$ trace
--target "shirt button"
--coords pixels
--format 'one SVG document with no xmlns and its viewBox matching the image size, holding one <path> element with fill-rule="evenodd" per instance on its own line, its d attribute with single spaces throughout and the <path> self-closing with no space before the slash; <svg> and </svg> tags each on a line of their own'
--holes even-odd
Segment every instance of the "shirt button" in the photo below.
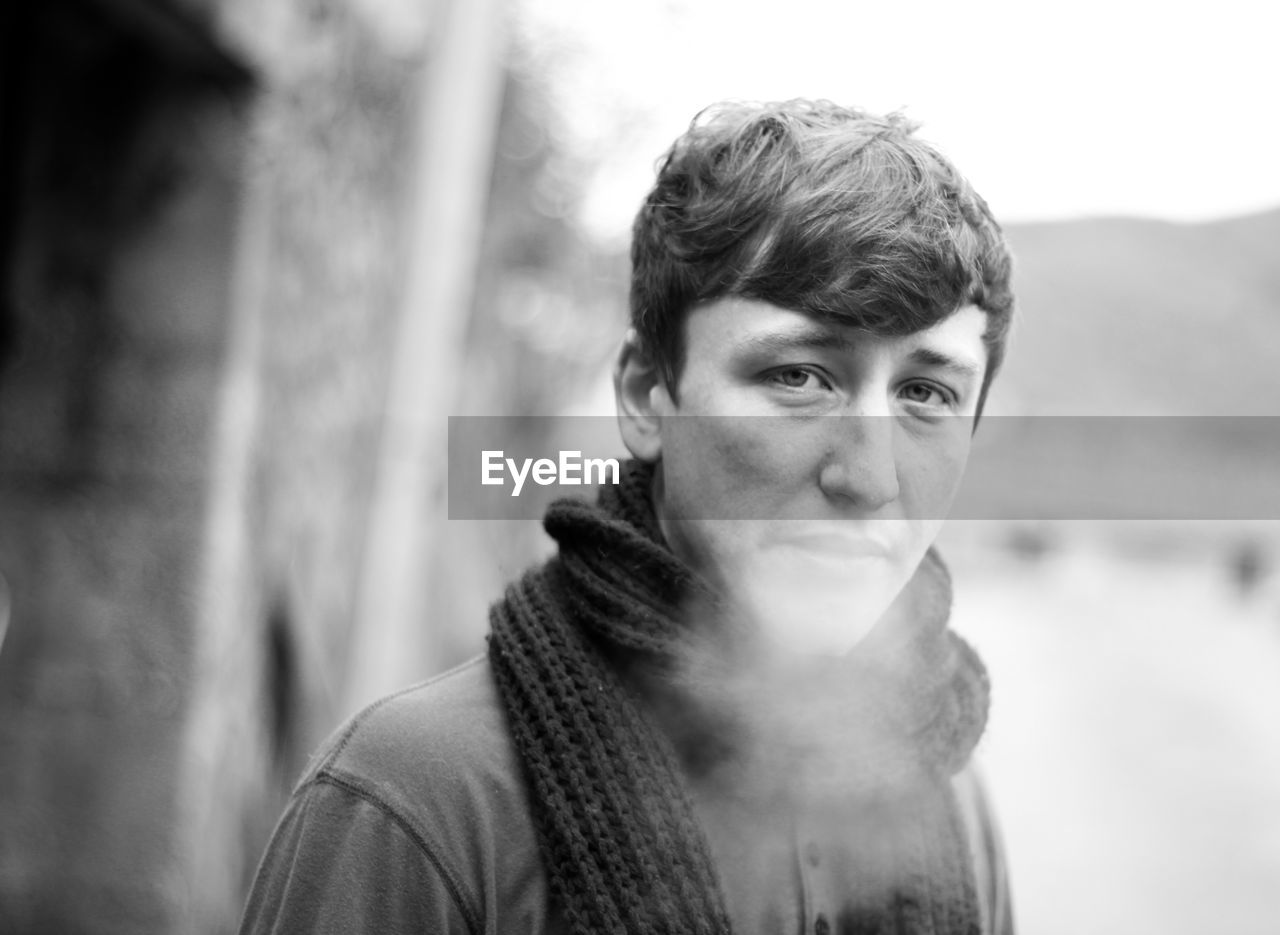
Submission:
<svg viewBox="0 0 1280 935">
<path fill-rule="evenodd" d="M 815 935 L 829 935 L 830 929 L 830 925 L 825 915 L 819 914 L 816 920 L 814 927 Z"/>
<path fill-rule="evenodd" d="M 818 845 L 814 842 L 809 842 L 806 847 L 805 852 L 807 861 L 811 866 L 815 867 L 819 866 L 821 859 L 821 851 Z"/>
</svg>

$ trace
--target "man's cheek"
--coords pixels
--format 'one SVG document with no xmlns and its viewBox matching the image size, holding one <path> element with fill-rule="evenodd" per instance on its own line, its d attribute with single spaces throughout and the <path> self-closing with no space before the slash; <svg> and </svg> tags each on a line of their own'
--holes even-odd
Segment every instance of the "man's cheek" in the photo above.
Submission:
<svg viewBox="0 0 1280 935">
<path fill-rule="evenodd" d="M 899 446 L 900 476 L 904 482 L 903 497 L 908 518 L 934 524 L 940 523 L 946 516 L 962 482 L 970 448 L 968 438 L 944 437 L 923 442 L 910 440 Z"/>
<path fill-rule="evenodd" d="M 714 460 L 725 503 L 733 504 L 733 515 L 742 518 L 769 520 L 801 518 L 786 515 L 786 508 L 809 475 L 817 476 L 810 468 L 821 458 L 812 432 L 805 432 L 795 420 L 772 417 L 742 417 L 716 420 L 716 425 L 709 427 L 708 437 L 714 449 Z"/>
</svg>

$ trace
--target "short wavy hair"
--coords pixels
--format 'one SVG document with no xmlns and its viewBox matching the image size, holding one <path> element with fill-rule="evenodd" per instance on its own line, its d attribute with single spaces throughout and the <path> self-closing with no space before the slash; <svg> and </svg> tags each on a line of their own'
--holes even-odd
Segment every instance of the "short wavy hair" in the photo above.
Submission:
<svg viewBox="0 0 1280 935">
<path fill-rule="evenodd" d="M 797 100 L 766 104 L 724 103 L 703 110 L 661 160 L 657 180 L 633 223 L 630 321 L 673 395 L 684 363 L 683 323 L 689 311 L 702 303 L 728 296 L 751 298 L 886 336 L 906 335 L 932 326 L 966 304 L 976 305 L 989 316 L 983 339 L 989 355 L 981 399 L 1002 362 L 1013 306 L 1010 253 L 1000 228 L 982 198 L 936 149 L 913 135 L 917 126 L 898 113 L 881 116 L 823 101 Z"/>
</svg>

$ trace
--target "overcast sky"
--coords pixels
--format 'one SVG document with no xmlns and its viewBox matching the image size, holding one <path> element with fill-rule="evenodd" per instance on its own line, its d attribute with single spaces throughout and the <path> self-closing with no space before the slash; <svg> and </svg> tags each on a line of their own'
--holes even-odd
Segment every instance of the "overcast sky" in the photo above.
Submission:
<svg viewBox="0 0 1280 935">
<path fill-rule="evenodd" d="M 631 4 L 593 0 L 516 0 L 517 26 L 531 38 L 568 121 L 574 145 L 599 154 L 602 168 L 592 182 L 585 220 L 600 234 L 621 236 L 651 179 L 654 160 L 700 108 L 715 100 L 821 97 L 882 111 L 902 108 L 924 126 L 920 132 L 950 155 L 1005 221 L 1121 214 L 1194 221 L 1280 206 L 1280 122 L 1275 113 L 1280 74 L 1271 4 L 1238 0 L 1192 4 L 1089 0 L 1049 5 L 1013 0 L 930 0 L 862 3 L 813 0 L 655 0 Z"/>
</svg>

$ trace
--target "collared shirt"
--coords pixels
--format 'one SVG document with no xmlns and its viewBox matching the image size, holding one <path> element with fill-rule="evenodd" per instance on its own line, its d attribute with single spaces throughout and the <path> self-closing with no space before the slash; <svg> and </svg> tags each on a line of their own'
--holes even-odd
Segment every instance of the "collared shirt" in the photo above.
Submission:
<svg viewBox="0 0 1280 935">
<path fill-rule="evenodd" d="M 487 660 L 481 657 L 427 682 L 383 699 L 354 717 L 315 755 L 278 825 L 258 871 L 242 924 L 242 935 L 361 932 L 555 935 L 569 930 L 551 902 L 528 795 Z M 690 786 L 697 816 L 707 835 L 735 933 L 799 933 L 825 935 L 837 931 L 842 854 L 817 817 L 760 807 L 752 798 L 727 793 L 723 784 L 693 781 Z M 1000 842 L 977 778 L 968 770 L 955 781 L 974 859 L 984 934 L 1012 935 L 1013 927 Z"/>
</svg>

